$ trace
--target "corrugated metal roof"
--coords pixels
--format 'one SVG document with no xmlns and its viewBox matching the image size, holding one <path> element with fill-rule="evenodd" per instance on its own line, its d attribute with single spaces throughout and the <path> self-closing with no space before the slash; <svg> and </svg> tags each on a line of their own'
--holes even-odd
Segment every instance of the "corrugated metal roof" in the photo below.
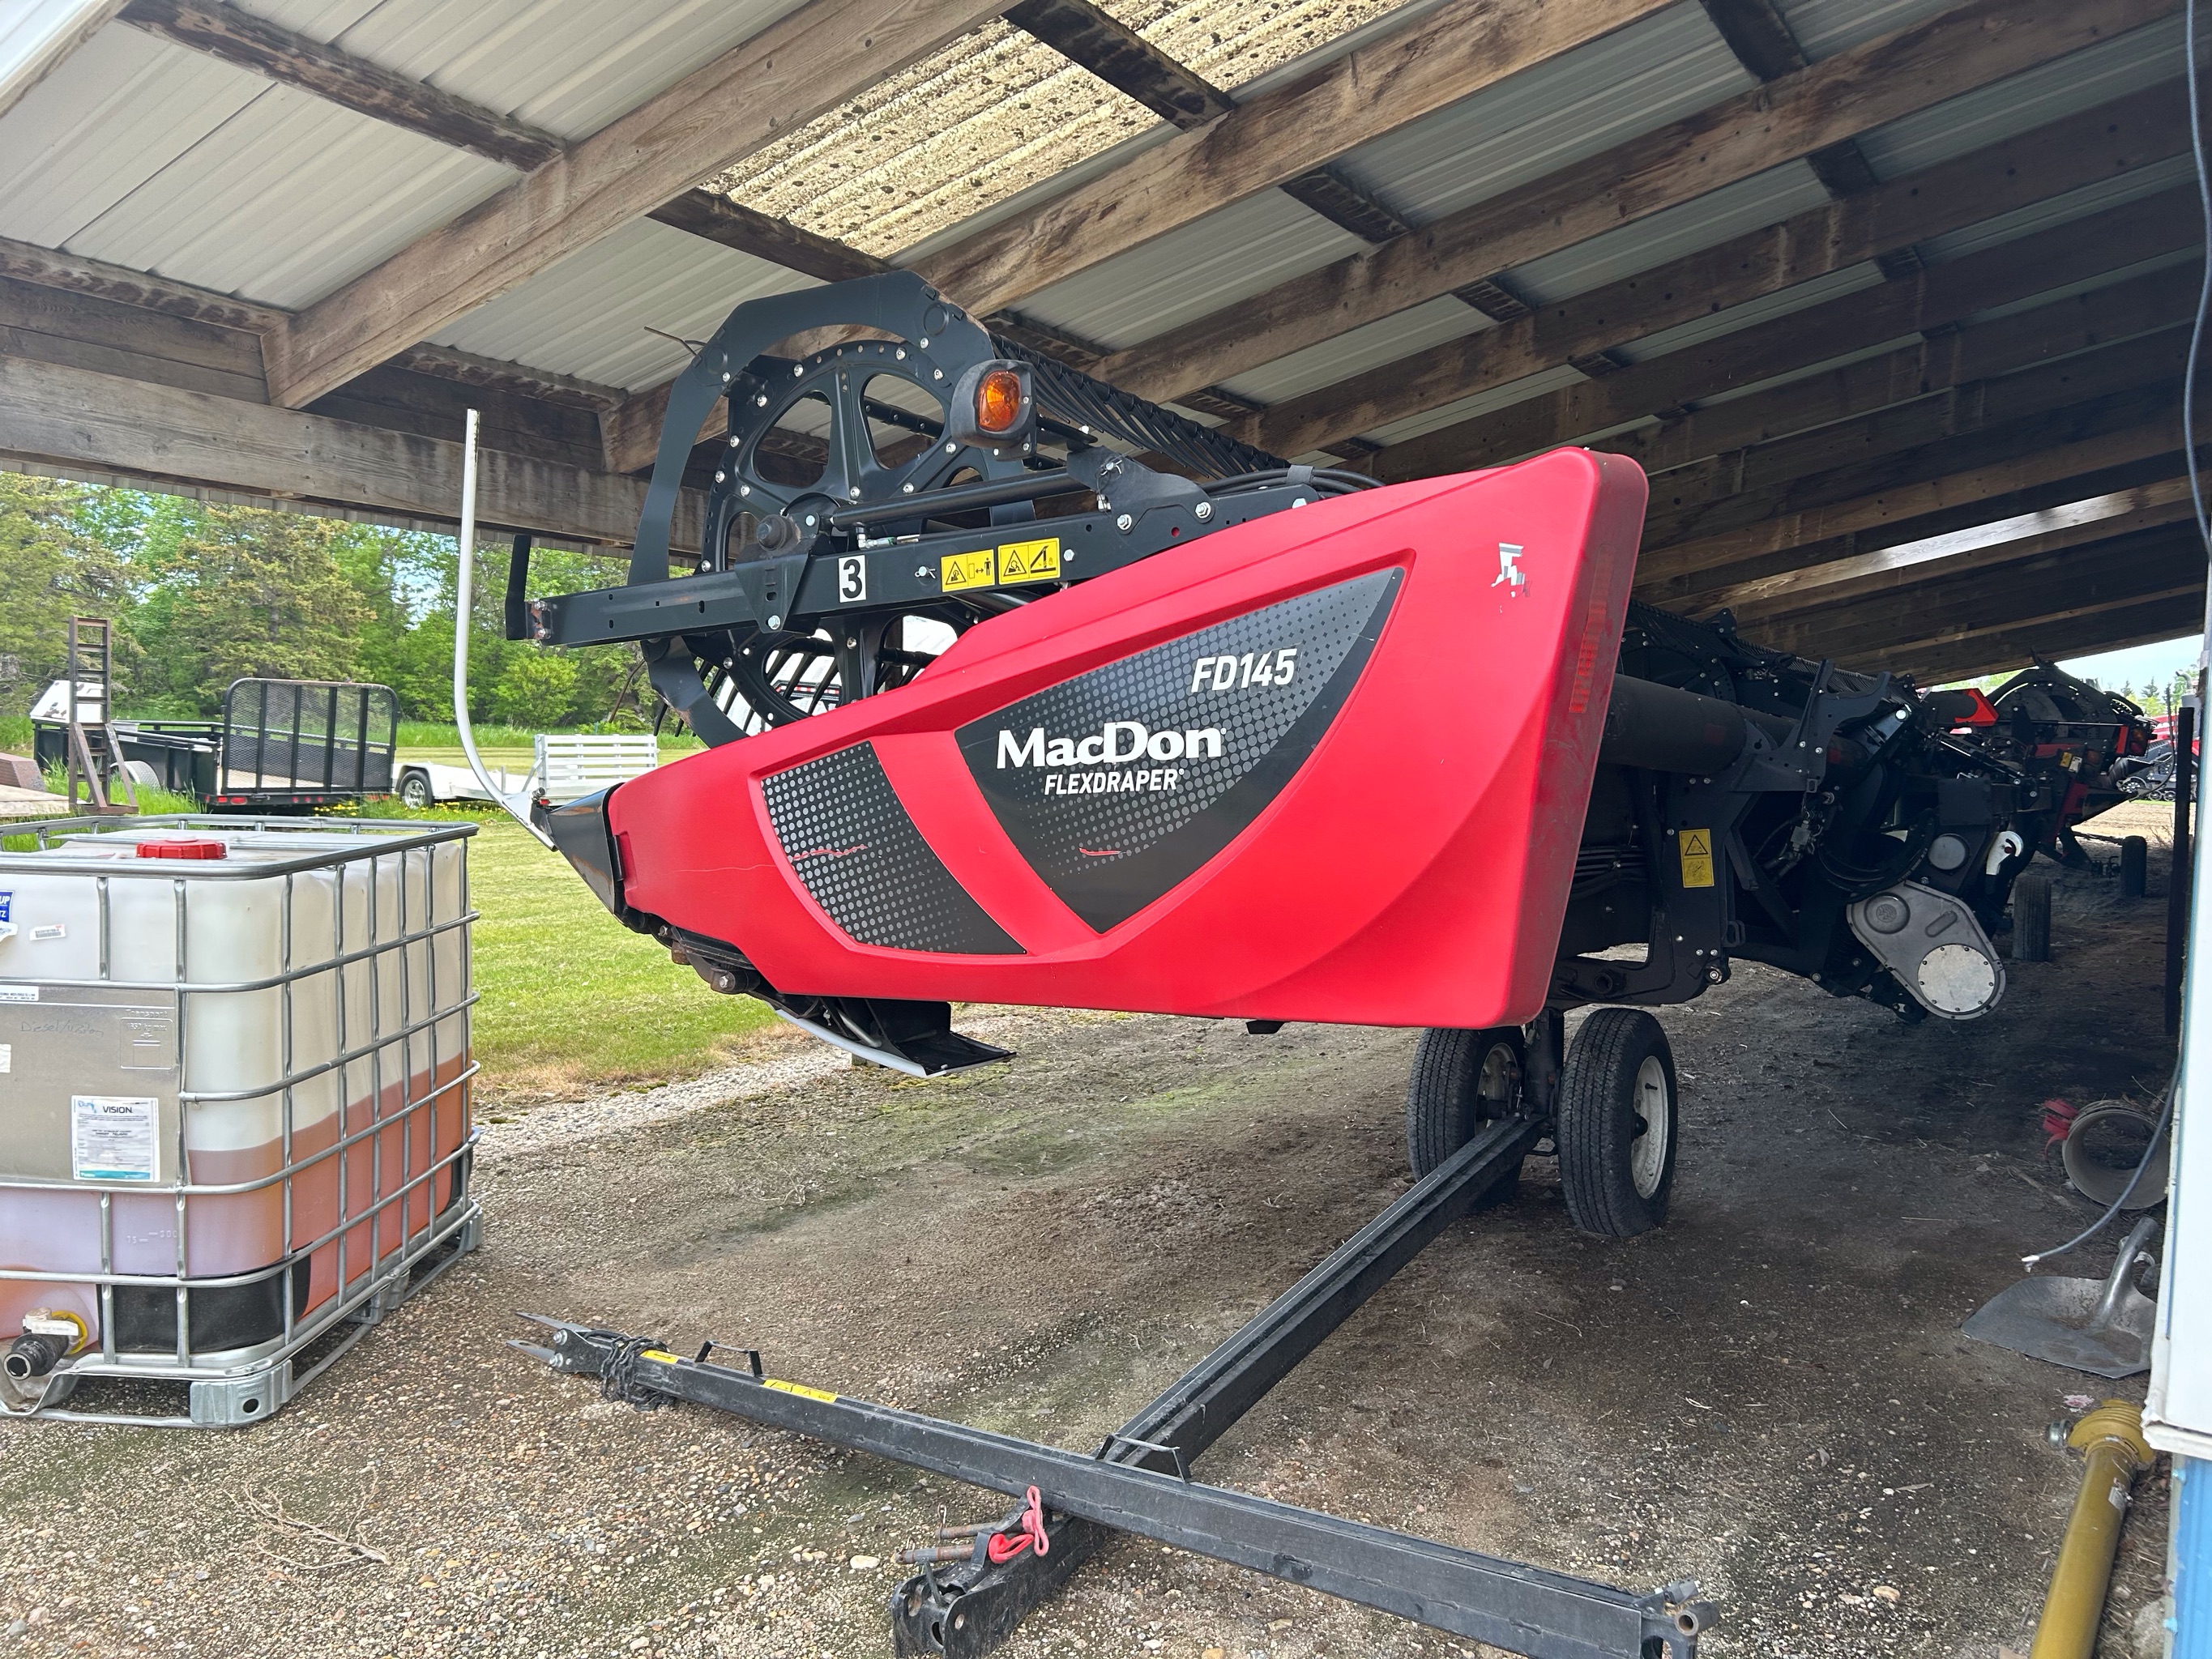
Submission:
<svg viewBox="0 0 2212 1659">
<path fill-rule="evenodd" d="M 95 29 L 109 17 L 120 0 L 13 0 L 0 8 L 0 110 L 5 110 L 75 49 L 90 30 Z"/>
<path fill-rule="evenodd" d="M 2093 212 L 2101 211 L 2166 190 L 2194 179 L 2191 158 L 2183 154 L 2122 176 L 2069 191 L 1917 245 L 1920 255 L 1929 263 L 1939 263 L 2039 231 L 2053 228 Z"/>
<path fill-rule="evenodd" d="M 1587 378 L 1570 367 L 1561 365 L 1378 428 L 1361 435 L 1382 444 L 1399 442 L 1581 382 Z"/>
<path fill-rule="evenodd" d="M 1030 296 L 1020 307 L 1024 314 L 1115 349 L 1135 343 L 1364 247 L 1364 242 L 1280 193 L 1267 190 Z"/>
<path fill-rule="evenodd" d="M 2172 17 L 1944 102 L 1863 136 L 1859 146 L 1879 176 L 1892 179 L 2044 125 L 2063 117 L 2177 77 L 2184 62 L 2179 21 Z"/>
<path fill-rule="evenodd" d="M 1641 362 L 1677 351 L 1880 284 L 1884 280 L 1879 269 L 1869 262 L 1832 271 L 1793 287 L 1694 319 L 1618 348 L 1617 355 L 1631 362 Z"/>
<path fill-rule="evenodd" d="M 1423 222 L 1505 191 L 1754 85 L 1703 12 L 1696 5 L 1680 5 L 1522 72 L 1346 155 L 1338 164 L 1348 177 L 1413 223 Z"/>
<path fill-rule="evenodd" d="M 1819 61 L 1949 9 L 1958 0 L 1778 0 L 1778 7 L 1796 40 L 1810 60 Z"/>
<path fill-rule="evenodd" d="M 1793 161 L 1513 269 L 1509 280 L 1522 296 L 1539 305 L 1571 297 L 1823 205 L 1831 198 L 1806 163 Z"/>
<path fill-rule="evenodd" d="M 286 27 L 572 141 L 588 136 L 797 8 L 801 0 L 246 0 L 246 8 Z"/>
<path fill-rule="evenodd" d="M 712 333 L 734 306 L 743 301 L 817 285 L 812 278 L 648 220 L 637 222 L 562 261 L 517 289 L 476 310 L 433 337 L 437 343 L 605 384 L 637 390 L 668 380 L 689 361 L 682 345 L 647 331 L 651 328 L 697 341 Z"/>
<path fill-rule="evenodd" d="M 311 303 L 503 186 L 514 172 L 116 23 L 110 23 L 0 120 L 0 233 L 287 307 Z M 568 137 L 585 136 L 773 21 L 798 0 L 629 0 L 619 9 L 586 0 L 482 0 L 461 9 L 432 0 L 267 0 L 256 9 L 271 20 Z"/>
<path fill-rule="evenodd" d="M 1480 312 L 1448 295 L 1278 360 L 1224 383 L 1226 391 L 1265 404 L 1280 402 L 1493 325 Z"/>
</svg>

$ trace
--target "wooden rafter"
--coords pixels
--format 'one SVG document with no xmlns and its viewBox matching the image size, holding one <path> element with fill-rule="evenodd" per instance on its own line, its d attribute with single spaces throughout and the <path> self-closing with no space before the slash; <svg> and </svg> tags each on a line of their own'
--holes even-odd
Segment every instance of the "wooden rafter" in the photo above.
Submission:
<svg viewBox="0 0 2212 1659">
<path fill-rule="evenodd" d="M 2187 143 L 2187 101 L 2177 81 L 1807 212 L 1284 402 L 1235 425 L 1234 435 L 1273 453 L 1297 455 L 1652 334 L 2041 200 L 2184 152 Z"/>
<path fill-rule="evenodd" d="M 1767 618 L 1828 604 L 1867 597 L 1968 572 L 1984 573 L 2020 562 L 2183 521 L 2194 514 L 2186 477 L 2172 477 L 2064 504 L 1717 590 L 1703 597 L 1698 610 L 1729 608 L 1746 629 L 1754 630 Z"/>
<path fill-rule="evenodd" d="M 1011 306 L 1030 294 L 1250 195 L 1304 174 L 1354 148 L 1496 82 L 1662 9 L 1667 0 L 1557 0 L 1535 7 L 1518 0 L 1446 0 L 1444 4 L 1284 87 L 1268 92 L 1019 216 L 979 231 L 921 262 L 925 276 L 978 313 Z M 1189 383 L 1201 386 L 1220 377 L 1207 374 Z"/>
<path fill-rule="evenodd" d="M 1019 0 L 1004 11 L 1005 19 L 1179 128 L 1200 126 L 1230 112 L 1234 103 L 1224 93 L 1088 0 Z"/>
<path fill-rule="evenodd" d="M 1972 3 L 1862 46 L 1443 218 L 1364 254 L 1349 257 L 1116 354 L 1100 367 L 1104 377 L 1139 394 L 1164 399 L 1194 385 L 1212 384 L 1686 200 L 2168 15 L 2177 0 L 1974 0 Z M 1088 241 L 1042 210 L 1012 222 L 1045 240 L 1054 274 L 1080 267 Z M 957 295 L 964 273 L 957 262 L 943 257 L 926 267 Z M 1006 263 L 1018 263 L 1018 238 L 1007 245 Z M 1057 245 L 1063 233 L 1075 244 L 1074 255 Z"/>
<path fill-rule="evenodd" d="M 160 38 L 295 87 L 387 124 L 397 125 L 525 172 L 541 167 L 562 152 L 559 137 L 280 26 L 221 0 L 129 0 L 120 20 Z"/>
<path fill-rule="evenodd" d="M 1666 416 L 1656 423 L 1593 441 L 1594 447 L 1632 458 L 1654 475 L 1795 434 L 1813 434 L 1822 427 L 2046 363 L 2059 375 L 2087 371 L 2094 360 L 2067 361 L 2103 345 L 2171 328 L 2192 314 L 2197 290 L 2197 274 L 2185 266 L 2151 271 L 2057 302 L 1936 333 L 1882 353 L 1791 380 L 1761 392 Z"/>
<path fill-rule="evenodd" d="M 1748 635 L 1771 647 L 1852 662 L 1870 656 L 2003 635 L 2099 612 L 2204 592 L 2206 561 L 2191 525 L 2153 529 L 2039 556 L 2007 568 L 2005 580 L 1993 583 L 1971 570 L 1877 597 L 1856 599 L 1766 621 Z"/>
<path fill-rule="evenodd" d="M 1759 82 L 1771 82 L 1807 69 L 1810 60 L 1774 0 L 1700 0 L 1705 10 L 1738 62 Z M 1856 139 L 1848 138 L 1803 158 L 1815 176 L 1832 197 L 1841 198 L 1861 194 L 1880 183 Z M 1908 246 L 1878 255 L 1887 276 L 1899 275 L 1917 264 L 1917 257 Z"/>
<path fill-rule="evenodd" d="M 1910 674 L 1923 686 L 2025 667 L 2035 658 L 2063 659 L 2166 641 L 2199 630 L 2203 623 L 2203 600 L 2198 593 L 2185 592 L 2163 599 L 2135 601 L 2056 619 L 2045 618 L 1996 633 L 1955 641 L 1905 641 L 1893 647 L 1856 653 L 1851 666 Z"/>
<path fill-rule="evenodd" d="M 1846 355 L 1963 321 L 1978 312 L 2024 300 L 2194 245 L 2201 231 L 2187 217 L 2194 191 L 2177 190 L 2147 198 L 1656 357 L 1613 375 L 1569 386 L 1386 448 L 1376 460 L 1381 476 L 1395 480 L 1462 470 L 1553 447 Z"/>
<path fill-rule="evenodd" d="M 298 408 L 676 196 L 732 162 L 953 40 L 994 13 L 991 0 L 812 0 L 447 225 L 439 228 L 301 313 L 276 340 L 270 367 L 273 398 Z"/>
<path fill-rule="evenodd" d="M 1638 583 L 1646 587 L 1692 574 L 1728 568 L 1757 557 L 1820 544 L 1834 544 L 1844 554 L 1853 550 L 1841 539 L 1857 532 L 1886 531 L 1942 513 L 1988 503 L 2028 490 L 2172 454 L 2180 447 L 2178 424 L 2169 418 L 2161 418 L 2115 432 L 2017 455 L 1960 472 L 1921 480 L 1803 511 L 1784 513 L 1735 531 L 1645 551 L 1638 557 Z"/>
</svg>

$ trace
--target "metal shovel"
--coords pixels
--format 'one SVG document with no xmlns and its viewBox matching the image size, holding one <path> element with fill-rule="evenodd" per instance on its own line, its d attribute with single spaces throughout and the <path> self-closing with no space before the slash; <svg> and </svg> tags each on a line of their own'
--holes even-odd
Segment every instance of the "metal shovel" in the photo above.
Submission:
<svg viewBox="0 0 2212 1659">
<path fill-rule="evenodd" d="M 2145 1216 L 2127 1234 L 2112 1268 L 2105 1279 L 2029 1277 L 2007 1288 L 1966 1320 L 1964 1334 L 2047 1362 L 2110 1378 L 2124 1377 L 2148 1370 L 2156 1301 L 2136 1288 L 2134 1275 L 2140 1262 L 2156 1260 L 2152 1246 L 2159 1224 L 2154 1217 Z"/>
</svg>

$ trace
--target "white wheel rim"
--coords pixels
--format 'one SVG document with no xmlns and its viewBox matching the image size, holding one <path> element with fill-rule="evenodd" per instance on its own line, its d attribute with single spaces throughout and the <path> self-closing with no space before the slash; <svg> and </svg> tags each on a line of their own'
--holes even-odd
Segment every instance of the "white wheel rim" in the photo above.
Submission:
<svg viewBox="0 0 2212 1659">
<path fill-rule="evenodd" d="M 1667 1167 L 1670 1142 L 1671 1123 L 1668 1084 L 1664 1067 L 1656 1055 L 1647 1056 L 1641 1063 L 1633 1085 L 1631 1105 L 1644 1126 L 1630 1146 L 1630 1170 L 1633 1188 L 1638 1198 L 1649 1200 L 1656 1194 Z"/>
<path fill-rule="evenodd" d="M 1477 1112 L 1484 1120 L 1507 1116 L 1513 1106 L 1521 1084 L 1520 1068 L 1510 1047 L 1500 1042 L 1491 1046 L 1484 1055 L 1476 1082 Z"/>
</svg>

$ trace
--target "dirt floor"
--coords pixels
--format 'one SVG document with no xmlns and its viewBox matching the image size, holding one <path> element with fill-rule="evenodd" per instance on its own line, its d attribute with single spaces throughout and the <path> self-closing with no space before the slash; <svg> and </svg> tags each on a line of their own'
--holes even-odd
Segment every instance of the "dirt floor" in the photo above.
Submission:
<svg viewBox="0 0 2212 1659">
<path fill-rule="evenodd" d="M 793 1038 L 702 1085 L 556 1108 L 487 1127 L 479 1182 L 488 1218 L 483 1250 L 380 1328 L 277 1419 L 240 1435 L 8 1425 L 0 1448 L 0 1652 L 318 1656 L 458 1653 L 825 1656 L 884 1655 L 891 1553 L 938 1522 L 994 1513 L 996 1499 L 690 1408 L 641 1414 L 504 1348 L 520 1309 L 764 1348 L 772 1374 L 1085 1448 L 1401 1190 L 1408 1032 L 1306 1028 L 1255 1037 L 1233 1023 L 977 1010 L 965 1026 L 1021 1050 L 1013 1064 L 928 1085 L 843 1066 Z M 2014 965 L 2008 1001 L 1979 1024 L 1917 1025 L 1758 968 L 1665 1018 L 1685 1087 L 1684 1152 L 1670 1225 L 1626 1244 L 1577 1236 L 1542 1159 L 1510 1203 L 1461 1224 L 1378 1296 L 1200 1464 L 1202 1478 L 1637 1588 L 1693 1575 L 1723 1608 L 1711 1656 L 1995 1655 L 2025 1647 L 2078 1470 L 2045 1436 L 2070 1394 L 2141 1394 L 1966 1340 L 1959 1322 L 2085 1216 L 2039 1150 L 2039 1103 L 2155 1094 L 2169 1062 L 2159 1018 L 2164 861 L 2154 853 L 2152 898 L 2123 902 L 2108 874 L 2060 876 L 2052 962 Z M 1196 1558 L 1125 1540 L 1017 1638 L 1014 1655 L 1413 1656 L 1473 1651 L 1431 1632 Z M 2147 1656 L 2166 1526 L 2164 1472 L 2140 1484 L 2101 1653 Z M 2071 1271 L 2101 1273 L 2109 1243 Z"/>
</svg>

